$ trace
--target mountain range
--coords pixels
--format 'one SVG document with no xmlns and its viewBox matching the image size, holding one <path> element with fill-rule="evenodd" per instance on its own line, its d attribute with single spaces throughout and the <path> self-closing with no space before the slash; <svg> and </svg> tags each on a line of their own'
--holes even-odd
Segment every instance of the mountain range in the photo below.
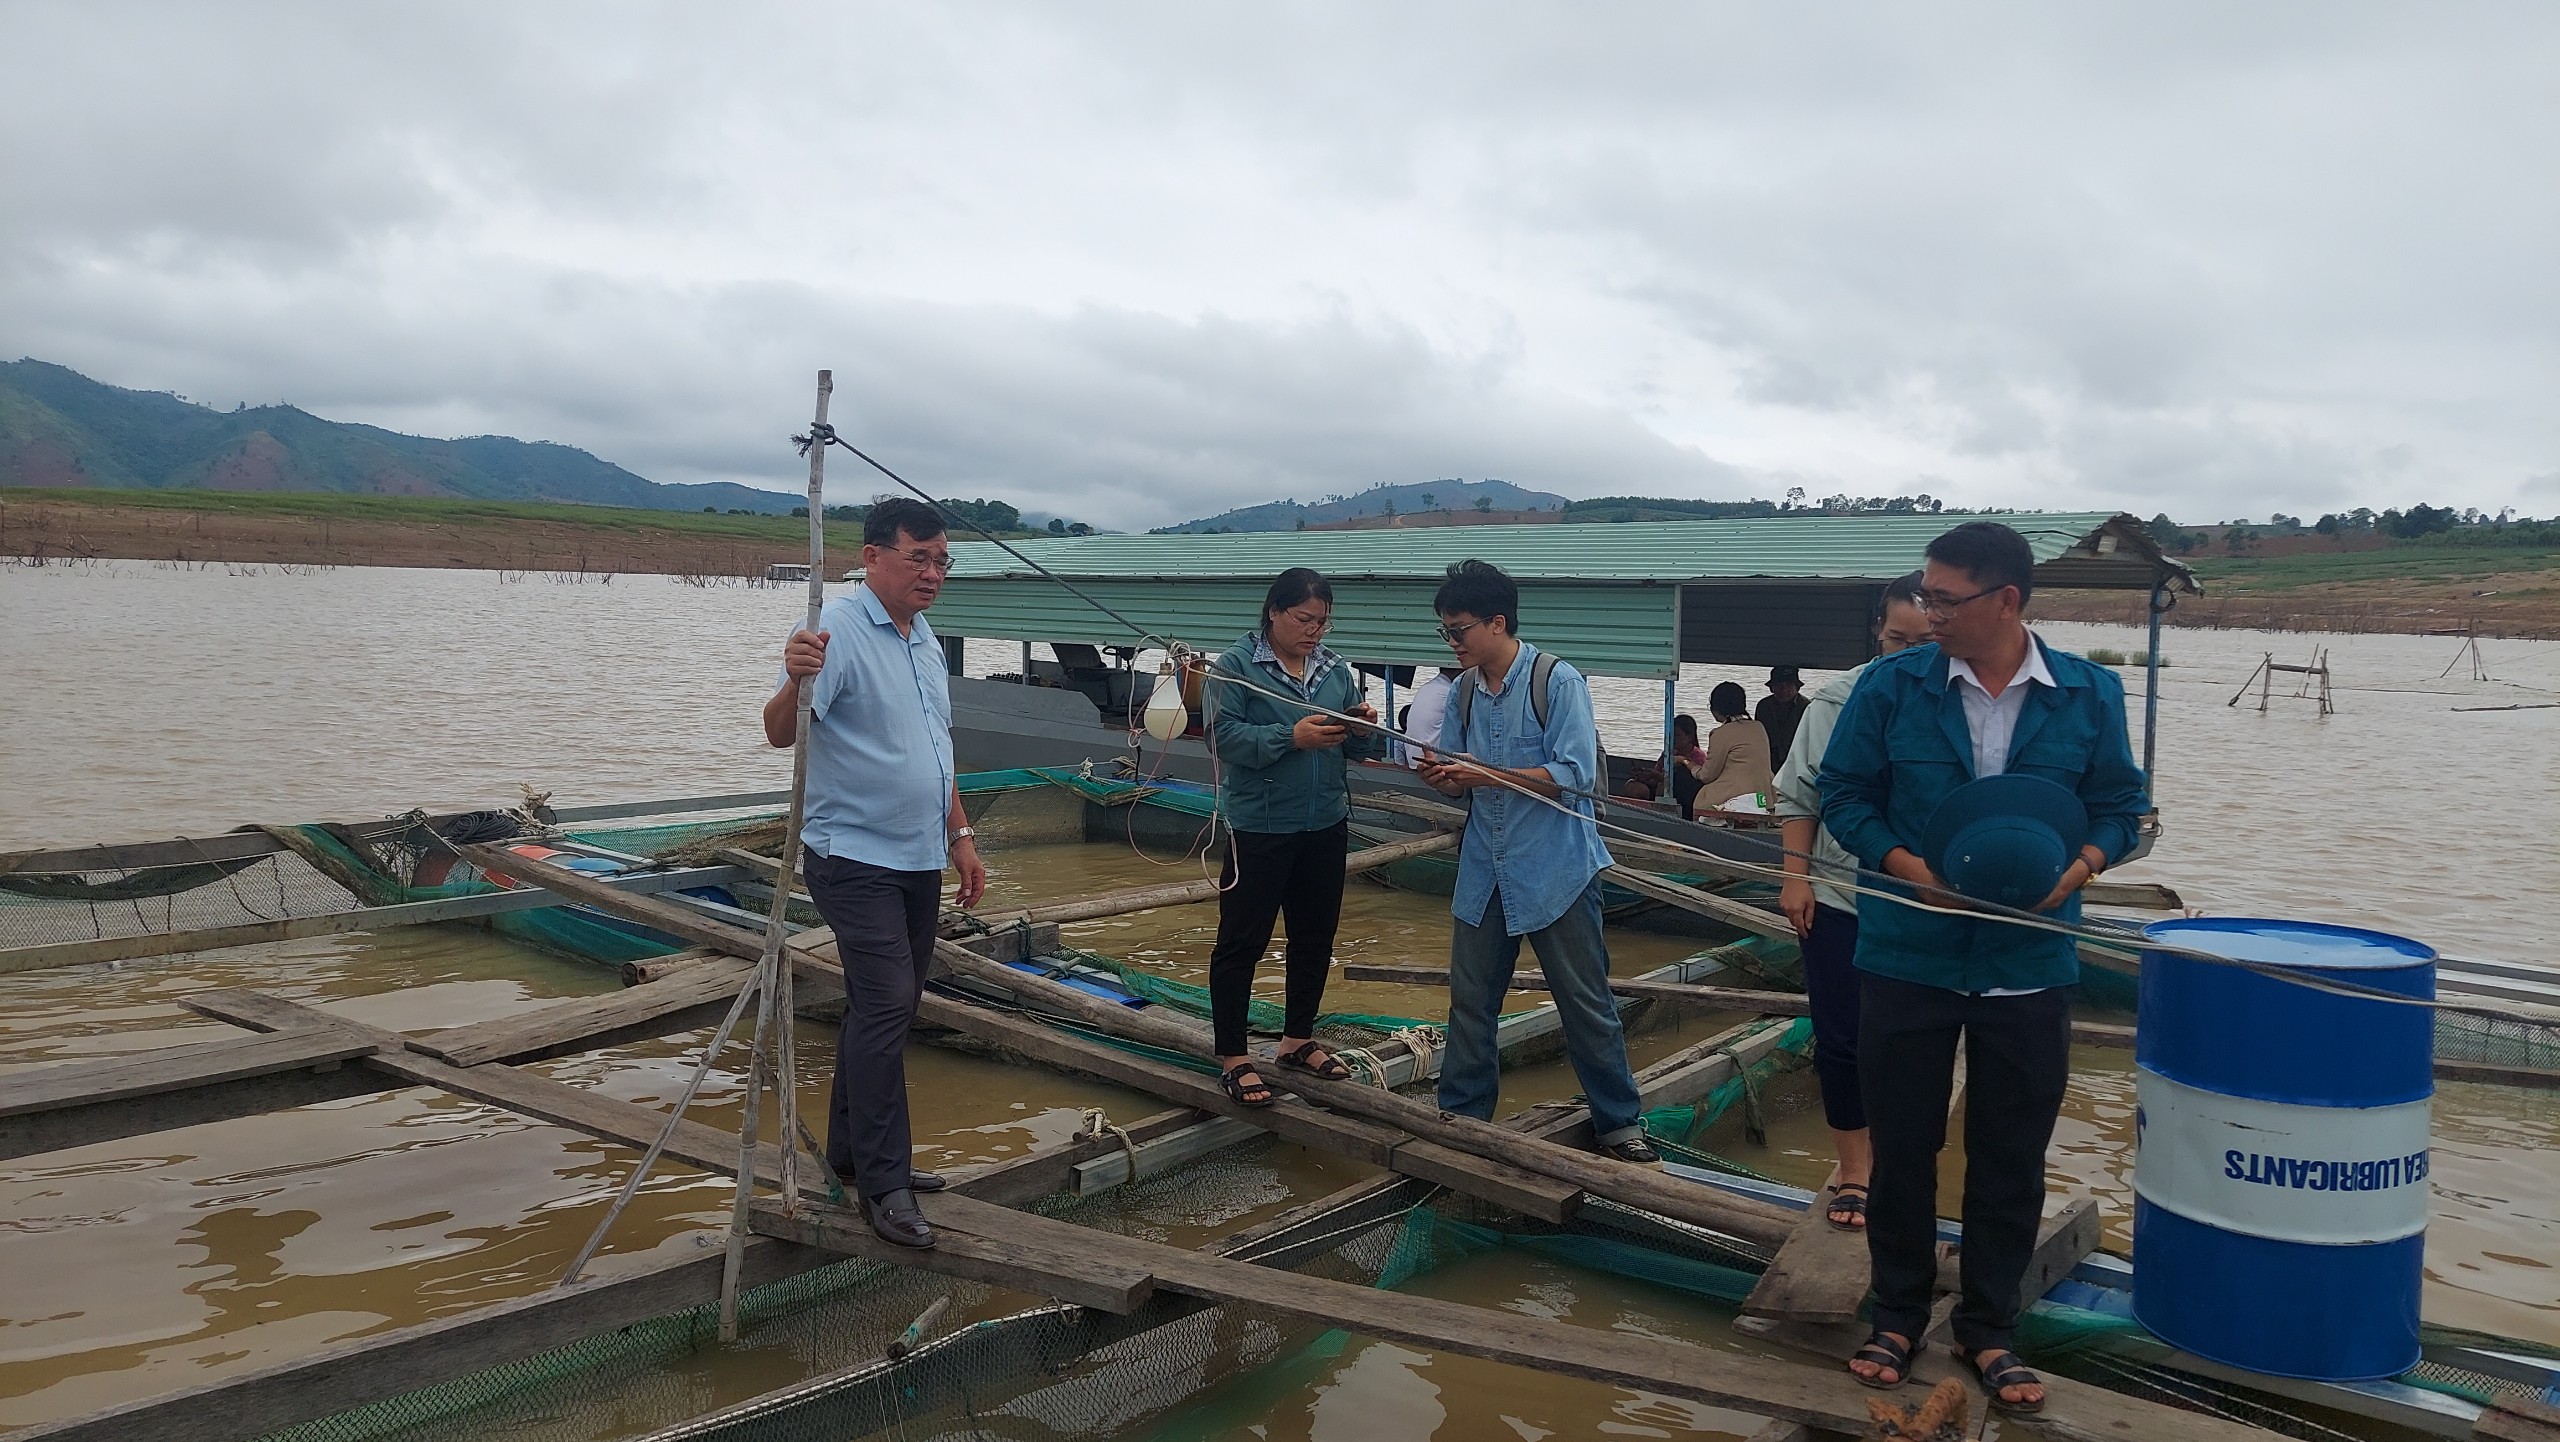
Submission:
<svg viewBox="0 0 2560 1442">
<path fill-rule="evenodd" d="M 372 426 L 333 421 L 282 404 L 219 411 L 168 393 L 122 389 L 39 359 L 0 363 L 0 486 L 307 491 L 552 501 L 666 510 L 738 509 L 761 513 L 788 514 L 801 497 L 732 483 L 672 484 L 653 482 L 575 447 L 491 435 L 447 440 L 407 435 Z"/>
<path fill-rule="evenodd" d="M 1230 510 L 1213 516 L 1157 529 L 1157 534 L 1294 530 L 1319 524 L 1379 516 L 1445 510 L 1486 509 L 1505 512 L 1559 510 L 1568 504 L 1566 496 L 1531 490 L 1496 479 L 1473 481 L 1451 479 L 1407 484 L 1383 484 L 1349 497 L 1331 497 L 1312 504 L 1283 500 Z"/>
</svg>

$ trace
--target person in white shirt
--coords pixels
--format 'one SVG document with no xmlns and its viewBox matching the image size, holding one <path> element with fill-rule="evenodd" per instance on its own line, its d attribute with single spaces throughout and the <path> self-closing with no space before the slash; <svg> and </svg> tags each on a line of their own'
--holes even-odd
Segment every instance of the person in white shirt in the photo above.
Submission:
<svg viewBox="0 0 2560 1442">
<path fill-rule="evenodd" d="M 1408 736 L 1439 737 L 1448 701 L 1461 668 L 1444 666 L 1422 682 L 1406 710 L 1404 722 L 1396 728 Z M 1410 768 L 1421 765 L 1421 755 L 1405 741 L 1399 740 L 1393 744 L 1393 759 L 1396 764 Z"/>
</svg>

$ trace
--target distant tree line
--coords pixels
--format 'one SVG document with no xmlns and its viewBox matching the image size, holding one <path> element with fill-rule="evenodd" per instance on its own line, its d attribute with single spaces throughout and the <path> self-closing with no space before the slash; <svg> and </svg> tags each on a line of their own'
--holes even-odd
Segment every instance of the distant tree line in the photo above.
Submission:
<svg viewBox="0 0 2560 1442">
<path fill-rule="evenodd" d="M 1782 500 L 1757 499 L 1726 501 L 1662 497 L 1608 496 L 1570 502 L 1565 509 L 1565 520 L 1581 522 L 1632 522 L 1668 520 L 1875 515 L 1939 515 L 2010 514 L 2007 508 L 1976 510 L 1955 508 L 1926 493 L 1886 496 L 1860 496 L 1842 493 L 1811 501 L 1802 487 L 1789 489 Z"/>
<path fill-rule="evenodd" d="M 2449 544 L 2500 546 L 2560 546 L 2560 518 L 2544 521 L 2516 517 L 2513 507 L 2491 514 L 2472 508 L 2457 509 L 2420 502 L 2405 509 L 2389 508 L 2379 511 L 2366 507 L 2324 514 L 2307 524 L 2299 517 L 2277 512 L 2262 524 L 2239 518 L 2222 524 L 2220 540 L 2231 555 L 2250 555 L 2265 539 L 2310 533 L 2328 537 L 2378 536 L 2403 541 L 2437 540 Z M 2183 528 L 2162 512 L 2145 524 L 2150 536 L 2165 551 L 2182 555 L 2210 544 L 2215 538 L 2208 532 Z"/>
<path fill-rule="evenodd" d="M 1045 530 L 1027 526 L 1018 507 L 999 500 L 945 498 L 937 503 L 960 522 L 953 529 L 966 533 L 975 528 L 1000 535 L 1026 535 L 1083 536 L 1095 533 L 1089 523 L 1068 521 L 1053 517 L 1047 521 Z M 867 517 L 869 505 L 837 505 L 824 507 L 826 520 L 857 525 Z M 809 513 L 804 505 L 792 509 L 791 516 L 805 519 Z"/>
</svg>

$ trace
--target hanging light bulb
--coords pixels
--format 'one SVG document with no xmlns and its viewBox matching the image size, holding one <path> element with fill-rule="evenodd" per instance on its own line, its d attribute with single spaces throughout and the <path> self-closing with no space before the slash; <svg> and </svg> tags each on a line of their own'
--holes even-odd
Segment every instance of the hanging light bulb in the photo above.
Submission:
<svg viewBox="0 0 2560 1442">
<path fill-rule="evenodd" d="M 1188 725 L 1189 715 L 1173 665 L 1169 659 L 1160 664 L 1157 679 L 1144 714 L 1144 726 L 1147 733 L 1161 741 L 1169 741 L 1181 735 Z"/>
</svg>

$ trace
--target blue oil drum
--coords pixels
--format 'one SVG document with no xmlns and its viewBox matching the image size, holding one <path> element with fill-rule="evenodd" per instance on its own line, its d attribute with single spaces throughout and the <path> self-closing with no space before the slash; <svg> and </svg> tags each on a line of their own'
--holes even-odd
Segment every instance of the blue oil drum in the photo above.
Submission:
<svg viewBox="0 0 2560 1442">
<path fill-rule="evenodd" d="M 2202 1358 L 2265 1374 L 2333 1382 L 2396 1377 L 2420 1361 L 2420 1296 L 2427 1209 L 2433 1010 L 2326 992 L 2214 962 L 2146 951 L 2139 976 L 2134 1316 L 2161 1340 Z M 2355 928 L 2275 920 L 2215 918 L 2154 922 L 2145 932 L 2162 943 L 2419 998 L 2434 998 L 2434 950 L 2414 940 Z"/>
</svg>

